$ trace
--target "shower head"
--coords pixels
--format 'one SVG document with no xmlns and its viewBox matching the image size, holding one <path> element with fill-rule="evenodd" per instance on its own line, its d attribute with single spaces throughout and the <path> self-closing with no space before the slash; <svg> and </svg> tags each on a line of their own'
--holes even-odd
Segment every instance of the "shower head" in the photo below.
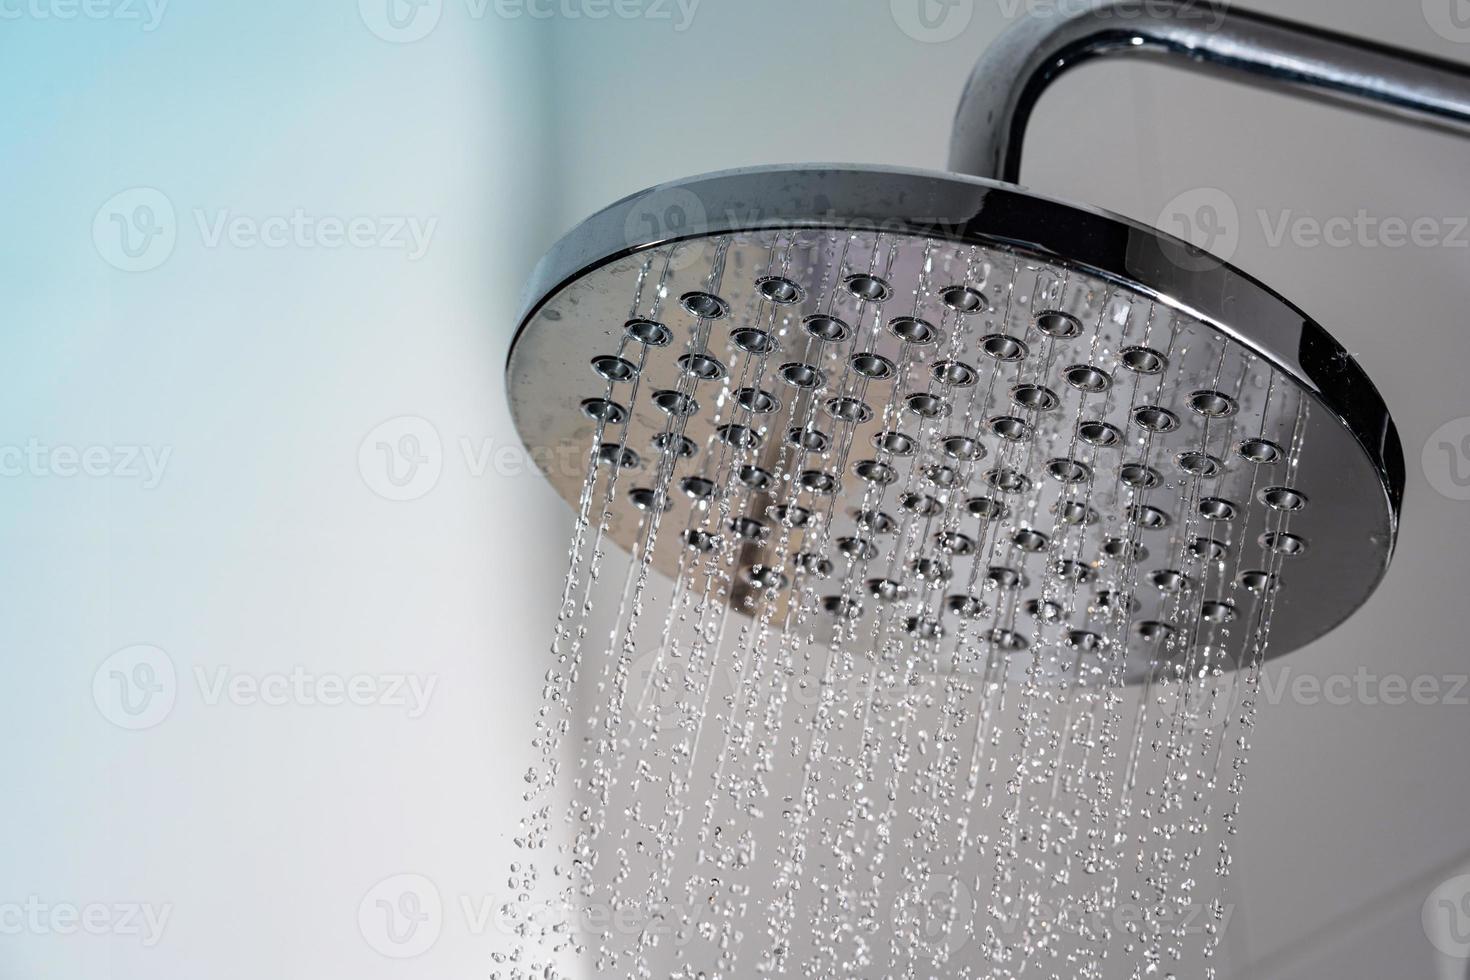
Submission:
<svg viewBox="0 0 1470 980">
<path fill-rule="evenodd" d="M 1225 669 L 1243 662 L 1267 620 L 1274 657 L 1328 632 L 1367 599 L 1385 573 L 1395 541 L 1404 476 L 1399 440 L 1382 399 L 1352 358 L 1315 321 L 1251 277 L 1171 237 L 1115 215 L 1051 200 L 999 182 L 949 174 L 825 165 L 733 170 L 663 185 L 608 206 L 559 242 L 536 268 L 506 371 L 515 425 L 555 489 L 586 516 L 599 471 L 610 493 L 605 535 L 673 578 L 690 558 L 724 564 L 731 607 L 751 613 L 763 603 L 813 607 L 814 619 L 896 615 L 914 637 L 939 637 L 965 619 L 1000 650 L 1056 641 L 1084 650 L 1116 632 L 1132 682 L 1196 648 Z"/>
<path fill-rule="evenodd" d="M 537 726 L 521 846 L 555 858 L 512 870 L 512 887 L 666 920 L 669 895 L 685 897 L 670 944 L 602 929 L 595 938 L 597 973 L 666 976 L 826 975 L 1039 976 L 1061 963 L 1088 980 L 1159 969 L 1210 977 L 1228 916 L 1226 889 L 1265 661 L 1319 638 L 1365 602 L 1383 577 L 1395 547 L 1405 474 L 1399 439 L 1382 399 L 1352 357 L 1305 313 L 1253 278 L 1180 240 L 1115 215 L 1034 195 L 1014 182 L 1030 110 L 1051 83 L 1094 57 L 1141 55 L 1470 134 L 1470 74 L 1464 68 L 1194 0 L 1128 0 L 1078 12 L 1053 5 L 1018 25 L 980 60 L 956 118 L 949 174 L 835 165 L 769 167 L 710 174 L 656 187 L 599 211 L 557 244 L 534 271 L 506 372 L 514 423 L 547 478 L 577 512 Z M 558 976 L 576 932 L 528 908 L 515 926 L 535 952 L 517 953 L 510 980 Z M 628 555 L 625 575 L 602 575 L 613 544 Z M 1148 907 L 1120 930 L 1127 895 Z M 1209 922 L 1186 945 L 1182 917 Z"/>
<path fill-rule="evenodd" d="M 1395 544 L 1404 479 L 1401 447 L 1383 400 L 1350 356 L 1310 317 L 1253 278 L 1175 238 L 1115 215 L 1046 198 L 1017 187 L 1026 126 L 1041 95 L 1077 66 L 1105 57 L 1141 57 L 1437 129 L 1470 135 L 1470 69 L 1451 63 L 1201 0 L 1123 0 L 1077 9 L 1045 8 L 1024 17 L 979 60 L 956 114 L 948 174 L 847 166 L 769 167 L 712 174 L 663 185 L 608 206 L 558 243 L 535 270 L 507 369 L 515 424 L 555 488 L 579 510 L 573 569 L 585 528 L 615 544 L 681 583 L 697 567 L 707 599 L 814 640 L 823 614 L 838 637 L 907 635 L 915 644 L 983 645 L 1015 673 L 1044 668 L 1106 684 L 1226 670 L 1293 650 L 1326 633 L 1364 603 L 1384 575 Z"/>
</svg>

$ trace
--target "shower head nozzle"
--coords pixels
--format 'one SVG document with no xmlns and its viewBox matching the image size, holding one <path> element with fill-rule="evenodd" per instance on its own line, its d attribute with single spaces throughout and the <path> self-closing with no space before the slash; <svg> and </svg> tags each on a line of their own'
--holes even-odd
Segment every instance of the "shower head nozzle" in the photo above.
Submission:
<svg viewBox="0 0 1470 980">
<path fill-rule="evenodd" d="M 911 623 L 914 642 L 933 643 L 967 618 L 1006 655 L 1076 636 L 1098 637 L 1075 654 L 1117 659 L 1131 681 L 1199 655 L 1225 670 L 1247 661 L 1267 621 L 1273 656 L 1301 647 L 1334 627 L 1367 599 L 1385 572 L 1395 541 L 1404 476 L 1399 440 L 1382 399 L 1352 358 L 1314 321 L 1254 279 L 1164 234 L 1119 217 L 977 178 L 880 168 L 793 166 L 723 172 L 664 185 L 609 206 L 562 239 L 536 268 L 506 371 L 514 420 L 554 488 L 575 507 L 590 508 L 589 480 L 611 492 L 607 536 L 673 577 L 686 560 L 728 563 L 727 603 L 744 612 L 768 603 L 845 624 L 873 615 Z M 565 465 L 572 445 L 587 464 Z"/>
</svg>

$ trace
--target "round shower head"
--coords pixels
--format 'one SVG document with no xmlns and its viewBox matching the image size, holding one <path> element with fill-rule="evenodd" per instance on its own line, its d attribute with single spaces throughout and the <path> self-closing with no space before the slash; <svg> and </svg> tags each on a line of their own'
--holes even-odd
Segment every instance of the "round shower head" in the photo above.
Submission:
<svg viewBox="0 0 1470 980">
<path fill-rule="evenodd" d="M 1366 600 L 1383 576 L 1394 547 L 1403 481 L 1400 443 L 1381 397 L 1354 361 L 1319 325 L 1252 277 L 1131 220 L 980 179 L 894 169 L 816 166 L 737 170 L 670 183 L 610 205 L 568 235 L 537 265 L 507 367 L 516 428 L 554 488 L 585 515 L 595 506 L 591 483 L 611 489 L 605 535 L 673 578 L 688 560 L 722 565 L 729 581 L 718 597 L 744 612 L 772 602 L 818 621 L 889 615 L 921 642 L 968 622 L 977 640 L 1007 654 L 1049 643 L 1112 660 L 1134 682 L 1189 653 L 1226 668 L 1242 664 L 1267 631 L 1274 657 L 1328 632 Z"/>
</svg>

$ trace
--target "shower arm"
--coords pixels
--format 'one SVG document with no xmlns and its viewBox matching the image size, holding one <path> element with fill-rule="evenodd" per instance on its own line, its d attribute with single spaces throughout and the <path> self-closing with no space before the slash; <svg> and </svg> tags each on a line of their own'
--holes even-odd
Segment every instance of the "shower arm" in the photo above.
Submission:
<svg viewBox="0 0 1470 980">
<path fill-rule="evenodd" d="M 1064 3 L 1045 13 L 1032 13 L 1004 34 L 978 61 L 960 101 L 952 135 L 949 169 L 958 173 L 1019 183 L 1023 141 L 1032 112 L 1045 91 L 1072 68 L 1102 58 L 1129 56 L 1194 69 L 1270 90 L 1287 91 L 1320 102 L 1470 137 L 1470 67 L 1252 12 L 1197 0 L 1121 0 L 1089 10 L 1068 12 Z"/>
</svg>

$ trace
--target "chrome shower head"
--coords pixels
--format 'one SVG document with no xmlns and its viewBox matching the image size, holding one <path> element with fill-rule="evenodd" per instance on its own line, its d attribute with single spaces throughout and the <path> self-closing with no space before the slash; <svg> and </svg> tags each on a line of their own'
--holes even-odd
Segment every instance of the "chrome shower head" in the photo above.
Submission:
<svg viewBox="0 0 1470 980">
<path fill-rule="evenodd" d="M 1118 0 L 1091 7 L 1026 16 L 979 60 L 955 117 L 949 174 L 837 166 L 765 168 L 714 174 L 664 185 L 610 206 L 561 241 L 537 268 L 509 362 L 509 387 L 517 427 L 533 449 L 580 445 L 613 468 L 626 496 L 603 523 L 614 542 L 645 549 L 644 562 L 673 574 L 682 556 L 651 546 L 668 507 L 685 526 L 682 546 L 727 556 L 734 579 L 723 594 L 740 610 L 805 590 L 810 606 L 818 578 L 831 577 L 817 604 L 843 618 L 902 601 L 915 637 L 943 636 L 946 618 L 995 614 L 987 637 L 1020 648 L 1028 635 L 1014 616 L 1036 612 L 1032 635 L 1116 636 L 1102 648 L 1127 647 L 1125 677 L 1136 681 L 1185 655 L 1227 668 L 1264 653 L 1285 654 L 1327 632 L 1368 599 L 1394 550 L 1404 476 L 1401 447 L 1382 399 L 1349 355 L 1308 316 L 1254 279 L 1176 239 L 1112 214 L 1056 202 L 991 179 L 1018 180 L 1025 130 L 1039 97 L 1075 67 L 1103 57 L 1142 57 L 1446 131 L 1470 135 L 1470 73 L 1463 66 L 1200 0 Z M 548 467 L 550 481 L 588 517 L 588 474 L 577 466 Z"/>
<path fill-rule="evenodd" d="M 1400 443 L 1382 398 L 1346 351 L 1299 309 L 1251 277 L 1172 237 L 1112 214 L 1051 200 L 989 177 L 1016 180 L 1029 112 L 1052 81 L 1096 56 L 1143 55 L 1470 134 L 1470 71 L 1199 0 L 1122 1 L 1080 11 L 1052 10 L 1023 21 L 980 60 L 955 125 L 950 174 L 832 165 L 733 170 L 666 184 L 607 207 L 560 241 L 535 270 L 506 373 L 515 424 L 552 484 L 577 513 L 540 711 L 522 846 L 533 856 L 555 841 L 554 802 L 571 793 L 555 866 L 513 872 L 512 887 L 665 918 L 670 894 L 688 899 L 669 948 L 604 928 L 595 936 L 599 974 L 781 976 L 796 962 L 810 975 L 974 975 L 1050 974 L 1056 963 L 1089 980 L 1172 967 L 1180 975 L 1213 977 L 1264 660 L 1304 646 L 1350 616 L 1379 585 L 1394 551 L 1405 475 Z M 564 975 L 555 963 L 577 945 L 563 923 L 523 914 L 516 928 L 540 952 L 517 956 L 512 980 Z M 628 552 L 626 578 L 600 578 L 608 541 Z M 1197 946 L 1175 923 L 1205 912 Z M 559 780 L 566 748 L 578 754 L 570 787 Z M 1128 895 L 1150 907 L 1123 927 Z M 587 639 L 611 618 L 605 647 Z"/>
<path fill-rule="evenodd" d="M 1366 600 L 1383 576 L 1394 547 L 1404 476 L 1399 440 L 1380 396 L 1348 354 L 1312 319 L 1252 278 L 1144 225 L 978 178 L 878 168 L 818 166 L 734 170 L 664 185 L 609 206 L 562 240 L 537 267 L 506 370 L 515 424 L 557 491 L 577 508 L 588 507 L 585 465 L 565 465 L 567 445 L 598 458 L 614 490 L 606 535 L 673 577 L 690 551 L 728 564 L 727 600 L 739 611 L 803 600 L 836 618 L 896 616 L 916 638 L 941 636 L 962 619 L 996 647 L 1122 648 L 1116 667 L 1132 682 L 1191 656 L 1227 669 L 1248 660 L 1269 627 L 1271 656 L 1295 650 L 1333 628 Z"/>
</svg>

